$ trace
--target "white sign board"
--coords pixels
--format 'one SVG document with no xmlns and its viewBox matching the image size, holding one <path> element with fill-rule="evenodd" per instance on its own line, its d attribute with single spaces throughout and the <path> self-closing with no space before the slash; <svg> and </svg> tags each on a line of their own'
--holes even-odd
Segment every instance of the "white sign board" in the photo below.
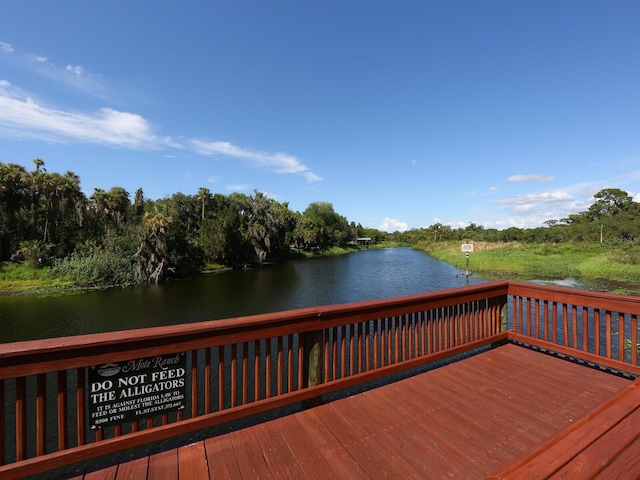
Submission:
<svg viewBox="0 0 640 480">
<path fill-rule="evenodd" d="M 461 245 L 462 249 L 462 252 L 468 252 L 466 253 L 473 252 L 473 244 L 469 243 L 466 243 Z"/>
</svg>

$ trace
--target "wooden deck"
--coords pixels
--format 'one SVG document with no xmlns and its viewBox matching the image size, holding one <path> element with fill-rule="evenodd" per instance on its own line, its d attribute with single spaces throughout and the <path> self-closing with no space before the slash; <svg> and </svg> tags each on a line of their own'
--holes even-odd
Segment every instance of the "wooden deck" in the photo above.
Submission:
<svg viewBox="0 0 640 480">
<path fill-rule="evenodd" d="M 631 380 L 590 368 L 511 344 L 507 344 L 461 361 L 380 387 L 276 419 L 82 475 L 74 479 L 120 479 L 319 478 L 465 478 L 483 478 L 526 456 L 555 437 L 564 437 L 557 448 L 566 450 L 567 444 L 576 445 L 569 435 L 562 435 L 574 424 L 584 423 L 590 412 L 629 388 Z M 626 448 L 622 458 L 628 471 L 637 473 L 640 451 L 637 439 L 640 425 L 632 415 L 624 430 L 626 445 L 610 446 L 606 454 L 615 449 Z M 591 449 L 591 466 L 598 458 L 598 445 Z M 606 429 L 596 437 L 606 438 Z"/>
</svg>

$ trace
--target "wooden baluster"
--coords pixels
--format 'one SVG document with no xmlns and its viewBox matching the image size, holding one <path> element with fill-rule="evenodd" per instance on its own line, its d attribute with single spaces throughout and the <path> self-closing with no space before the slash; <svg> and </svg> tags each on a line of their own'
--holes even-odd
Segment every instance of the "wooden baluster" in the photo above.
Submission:
<svg viewBox="0 0 640 480">
<path fill-rule="evenodd" d="M 86 379 L 85 368 L 81 367 L 76 369 L 76 380 L 77 384 L 76 397 L 76 414 L 77 436 L 77 444 L 78 446 L 86 444 L 85 423 L 85 417 L 84 413 L 85 409 Z M 99 435 L 101 440 L 102 429 L 98 429 L 96 432 L 96 438 L 97 440 Z"/>
<path fill-rule="evenodd" d="M 535 327 L 533 331 L 532 332 L 532 337 L 535 338 L 540 339 L 542 338 L 540 332 L 540 300 L 535 298 L 534 303 L 534 323 Z"/>
<path fill-rule="evenodd" d="M 400 315 L 395 318 L 397 318 L 398 326 L 398 330 L 396 334 L 396 362 L 403 362 L 406 358 L 406 354 L 407 340 L 406 336 L 407 332 L 406 325 L 406 315 Z"/>
<path fill-rule="evenodd" d="M 46 454 L 46 423 L 47 418 L 46 405 L 46 374 L 37 374 L 36 409 L 36 455 L 39 456 Z"/>
<path fill-rule="evenodd" d="M 552 341 L 557 344 L 558 339 L 557 337 L 558 321 L 557 314 L 558 310 L 558 306 L 556 302 L 552 302 L 552 316 L 551 320 L 552 326 Z"/>
<path fill-rule="evenodd" d="M 271 375 L 272 355 L 272 348 L 271 339 L 266 339 L 265 368 L 265 390 L 266 394 L 265 398 L 270 398 L 272 395 L 272 379 Z"/>
<path fill-rule="evenodd" d="M 231 355 L 230 374 L 231 408 L 235 407 L 237 404 L 237 344 L 231 344 Z"/>
<path fill-rule="evenodd" d="M 355 326 L 353 323 L 350 328 L 349 347 L 349 375 L 354 375 L 355 370 L 356 366 L 356 362 L 355 339 L 356 337 L 355 332 Z"/>
<path fill-rule="evenodd" d="M 347 352 L 347 327 L 343 325 L 340 329 L 341 331 L 341 335 L 340 354 L 341 352 L 340 364 L 341 378 L 344 378 L 346 376 Z"/>
<path fill-rule="evenodd" d="M 246 341 L 240 345 L 242 352 L 242 404 L 245 405 L 250 402 L 248 400 L 249 390 L 248 377 L 249 373 L 248 368 L 248 355 L 249 345 Z"/>
<path fill-rule="evenodd" d="M 600 321 L 600 309 L 596 309 L 594 312 L 594 347 L 596 356 L 601 354 L 601 344 Z"/>
<path fill-rule="evenodd" d="M 618 360 L 622 362 L 624 361 L 625 343 L 625 319 L 623 313 L 619 313 L 618 316 Z"/>
<path fill-rule="evenodd" d="M 369 326 L 368 322 L 365 321 L 360 324 L 359 347 L 361 354 L 359 357 L 359 363 L 358 367 L 359 373 L 369 370 L 369 366 L 368 362 L 370 353 L 369 334 L 368 328 Z"/>
<path fill-rule="evenodd" d="M 293 352 L 294 350 L 293 345 L 294 335 L 288 335 L 287 338 L 287 392 L 291 392 L 294 391 L 294 368 L 293 363 L 294 357 Z"/>
<path fill-rule="evenodd" d="M 206 414 L 211 413 L 212 390 L 211 385 L 211 369 L 212 367 L 211 362 L 212 358 L 211 352 L 211 348 L 206 348 L 205 351 L 204 379 L 204 413 Z"/>
<path fill-rule="evenodd" d="M 304 359 L 305 355 L 304 344 L 304 334 L 298 334 L 298 359 L 297 370 L 298 378 L 297 380 L 298 384 L 297 389 L 300 390 L 306 387 L 304 383 Z"/>
<path fill-rule="evenodd" d="M 589 322 L 588 307 L 582 307 L 582 332 L 583 342 L 582 349 L 585 353 L 589 351 L 588 343 L 589 337 Z"/>
<path fill-rule="evenodd" d="M 283 391 L 283 339 L 281 335 L 277 339 L 277 365 L 276 369 L 277 375 L 277 396 L 282 395 Z"/>
<path fill-rule="evenodd" d="M 573 305 L 571 307 L 572 333 L 572 348 L 579 349 L 578 342 L 578 333 L 577 310 L 577 306 Z"/>
<path fill-rule="evenodd" d="M 380 320 L 381 324 L 380 328 L 380 334 L 381 340 L 380 338 L 381 348 L 380 352 L 381 358 L 380 367 L 383 367 L 387 365 L 388 360 L 386 356 L 387 354 L 386 339 L 387 341 L 387 321 L 389 321 L 385 318 Z"/>
<path fill-rule="evenodd" d="M 260 341 L 255 339 L 254 344 L 254 401 L 257 401 L 261 399 L 260 392 L 261 383 L 260 374 L 261 371 L 260 366 L 261 359 L 260 350 Z"/>
<path fill-rule="evenodd" d="M 369 332 L 373 334 L 373 358 L 372 367 L 374 370 L 378 369 L 380 364 L 378 359 L 379 351 L 379 342 L 380 340 L 379 335 L 380 321 L 381 320 L 377 319 L 373 321 L 373 332 Z"/>
<path fill-rule="evenodd" d="M 191 411 L 192 409 L 191 416 L 193 418 L 198 416 L 198 365 L 197 350 L 192 350 L 191 353 Z"/>
<path fill-rule="evenodd" d="M 612 358 L 612 320 L 610 311 L 606 311 L 605 316 L 605 330 L 606 352 L 606 358 Z"/>
<path fill-rule="evenodd" d="M 16 456 L 16 460 L 19 461 L 26 459 L 27 451 L 27 421 L 26 388 L 26 377 L 20 377 L 15 379 L 15 393 L 16 397 L 15 404 L 15 414 Z"/>
<path fill-rule="evenodd" d="M 323 344 L 323 355 L 319 358 L 323 358 L 324 366 L 325 381 L 329 381 L 332 379 L 331 374 L 331 367 L 330 363 L 331 359 L 331 352 L 330 335 L 331 329 L 327 329 Z M 309 349 L 307 344 L 305 342 L 305 358 L 311 354 L 311 350 Z M 310 334 L 305 334 L 305 339 Z M 307 385 L 307 382 L 304 383 Z"/>
<path fill-rule="evenodd" d="M 219 346 L 218 349 L 218 410 L 221 411 L 225 409 L 225 371 L 224 350 L 224 346 Z"/>
<path fill-rule="evenodd" d="M 562 306 L 563 328 L 563 342 L 564 346 L 569 346 L 569 324 L 568 311 L 568 307 L 566 303 L 563 303 Z"/>
<path fill-rule="evenodd" d="M 417 358 L 420 356 L 419 331 L 419 322 L 418 317 L 419 313 L 410 313 L 411 339 L 412 337 L 411 344 L 410 358 Z"/>
<path fill-rule="evenodd" d="M 419 334 L 419 346 L 420 344 L 419 355 L 422 357 L 426 355 L 426 330 L 425 313 L 426 312 L 422 311 L 418 313 L 419 329 L 418 336 Z"/>
<path fill-rule="evenodd" d="M 389 365 L 395 364 L 395 359 L 393 349 L 395 342 L 394 342 L 397 337 L 395 321 L 394 317 L 389 317 L 388 320 L 389 324 L 388 329 L 388 333 L 389 337 L 387 343 L 388 351 L 387 355 L 389 360 Z M 396 353 L 397 351 L 397 344 L 396 346 Z"/>
<path fill-rule="evenodd" d="M 630 363 L 635 366 L 638 362 L 638 315 L 631 315 L 631 352 Z"/>
<path fill-rule="evenodd" d="M 443 349 L 449 349 L 452 345 L 452 340 L 453 330 L 452 330 L 454 322 L 454 315 L 452 311 L 452 306 L 445 307 L 446 312 L 445 321 L 445 341 Z"/>
</svg>

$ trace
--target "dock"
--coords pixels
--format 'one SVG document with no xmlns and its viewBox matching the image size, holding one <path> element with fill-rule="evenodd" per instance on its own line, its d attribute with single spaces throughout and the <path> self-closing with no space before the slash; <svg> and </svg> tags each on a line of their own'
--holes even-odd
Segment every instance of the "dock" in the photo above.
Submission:
<svg viewBox="0 0 640 480">
<path fill-rule="evenodd" d="M 0 468 L 2 478 L 57 475 L 72 479 L 343 478 L 460 478 L 471 479 L 564 478 L 640 478 L 640 369 L 636 345 L 640 299 L 514 282 L 495 282 L 423 295 L 270 314 L 187 326 L 149 328 L 122 346 L 122 332 L 1 346 L 0 371 L 5 378 L 12 371 L 15 378 L 3 380 L 5 401 L 15 397 L 16 408 L 4 409 L 4 440 L 10 427 L 17 433 L 14 446 L 4 442 L 4 463 Z M 47 370 L 62 379 L 57 369 L 72 361 L 91 365 L 163 353 L 187 350 L 186 376 L 190 384 L 185 409 L 155 418 L 141 418 L 92 430 L 86 425 L 73 433 L 79 440 L 60 449 L 27 421 L 27 410 L 33 404 L 35 418 L 44 417 L 49 402 L 59 413 L 56 430 L 68 439 L 73 431 L 62 420 L 63 415 L 81 423 L 81 416 L 70 414 L 67 391 L 73 391 L 80 409 L 87 409 L 86 383 L 55 388 L 45 388 L 43 373 L 35 374 L 36 397 L 22 405 L 22 372 Z M 91 341 L 93 358 L 81 359 L 73 352 Z M 74 375 L 84 379 L 84 367 L 73 366 Z M 284 407 L 295 407 L 277 416 L 271 413 Z M 176 440 L 189 433 L 195 434 L 189 441 Z M 252 421 L 227 427 L 244 419 Z"/>
</svg>

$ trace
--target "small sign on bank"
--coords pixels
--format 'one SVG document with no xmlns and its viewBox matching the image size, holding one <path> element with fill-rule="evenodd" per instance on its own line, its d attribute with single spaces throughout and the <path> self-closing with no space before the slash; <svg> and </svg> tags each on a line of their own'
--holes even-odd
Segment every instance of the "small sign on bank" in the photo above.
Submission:
<svg viewBox="0 0 640 480">
<path fill-rule="evenodd" d="M 89 369 L 88 401 L 89 423 L 91 430 L 109 425 L 121 423 L 184 409 L 186 394 L 186 353 L 169 354 L 91 367 Z"/>
</svg>

